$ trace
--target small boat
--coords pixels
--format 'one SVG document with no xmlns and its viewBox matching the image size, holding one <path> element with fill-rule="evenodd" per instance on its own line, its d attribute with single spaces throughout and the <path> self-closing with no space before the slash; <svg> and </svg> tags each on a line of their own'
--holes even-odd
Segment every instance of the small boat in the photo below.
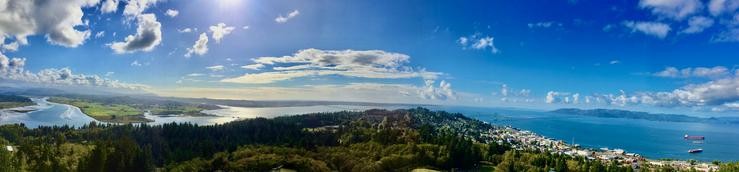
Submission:
<svg viewBox="0 0 739 172">
<path fill-rule="evenodd" d="M 699 149 L 701 148 L 697 149 L 691 149 L 687 152 L 690 153 L 698 153 L 703 152 L 703 149 Z"/>
<path fill-rule="evenodd" d="M 706 138 L 703 136 L 695 136 L 687 135 L 687 133 L 684 137 L 685 140 L 703 140 Z"/>
</svg>

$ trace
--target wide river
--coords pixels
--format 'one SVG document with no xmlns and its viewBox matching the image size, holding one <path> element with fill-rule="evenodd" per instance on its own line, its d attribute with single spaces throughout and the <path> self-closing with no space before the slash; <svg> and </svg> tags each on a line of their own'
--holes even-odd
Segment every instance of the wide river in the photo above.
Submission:
<svg viewBox="0 0 739 172">
<path fill-rule="evenodd" d="M 532 131 L 544 136 L 568 142 L 595 149 L 606 147 L 613 149 L 618 148 L 653 159 L 667 158 L 676 159 L 694 159 L 704 161 L 718 160 L 723 161 L 739 161 L 739 125 L 695 123 L 650 121 L 644 120 L 587 117 L 552 113 L 530 110 L 521 110 L 493 108 L 452 107 L 440 106 L 427 107 L 434 110 L 443 110 L 462 113 L 468 116 L 494 124 L 505 125 Z M 224 109 L 203 111 L 216 116 L 200 117 L 176 116 L 163 117 L 147 115 L 146 117 L 155 121 L 150 124 L 158 124 L 176 122 L 188 122 L 203 125 L 208 125 L 228 122 L 241 119 L 260 117 L 272 118 L 279 116 L 319 112 L 354 111 L 378 108 L 389 109 L 409 108 L 401 106 L 388 106 L 382 107 L 368 106 L 323 105 L 316 106 L 257 108 L 232 107 L 224 106 Z M 80 126 L 95 120 L 85 115 L 77 108 L 73 106 L 48 102 L 43 99 L 33 99 L 38 105 L 27 107 L 36 110 L 28 113 L 20 113 L 4 110 L 0 111 L 0 124 L 23 123 L 28 127 L 33 128 L 43 125 L 67 125 Z M 699 144 L 682 139 L 685 134 L 706 136 L 706 140 Z M 703 148 L 705 152 L 694 154 L 687 153 L 688 149 Z"/>
</svg>

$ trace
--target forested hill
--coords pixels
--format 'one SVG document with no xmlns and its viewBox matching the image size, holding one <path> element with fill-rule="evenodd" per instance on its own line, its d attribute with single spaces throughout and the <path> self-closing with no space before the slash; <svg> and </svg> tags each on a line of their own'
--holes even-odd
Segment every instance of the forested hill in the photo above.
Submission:
<svg viewBox="0 0 739 172">
<path fill-rule="evenodd" d="M 30 99 L 26 97 L 8 94 L 1 94 L 0 92 L 0 109 L 10 108 L 26 106 L 29 106 L 34 104 Z"/>
<path fill-rule="evenodd" d="M 92 123 L 79 128 L 59 126 L 28 129 L 21 125 L 0 125 L 0 147 L 10 146 L 15 149 L 9 153 L 6 149 L 0 149 L 0 171 L 92 171 L 96 172 L 137 171 L 266 171 L 277 169 L 291 169 L 301 171 L 409 171 L 420 168 L 449 171 L 455 169 L 474 171 L 568 171 L 630 171 L 630 167 L 545 152 L 511 150 L 506 141 L 490 139 L 490 131 L 505 130 L 458 114 L 416 108 L 396 111 L 374 110 L 353 112 L 318 113 L 269 119 L 260 118 L 237 121 L 219 125 L 205 126 L 172 123 L 158 126 L 140 125 L 104 125 Z"/>
<path fill-rule="evenodd" d="M 625 110 L 605 109 L 595 109 L 587 110 L 572 108 L 566 108 L 562 109 L 558 109 L 550 112 L 563 114 L 576 115 L 597 117 L 610 118 L 617 118 L 640 119 L 658 121 L 683 122 L 690 122 L 713 123 L 732 123 L 739 124 L 739 117 L 718 117 L 704 118 L 684 115 L 674 114 L 655 114 L 644 112 L 629 111 Z"/>
</svg>

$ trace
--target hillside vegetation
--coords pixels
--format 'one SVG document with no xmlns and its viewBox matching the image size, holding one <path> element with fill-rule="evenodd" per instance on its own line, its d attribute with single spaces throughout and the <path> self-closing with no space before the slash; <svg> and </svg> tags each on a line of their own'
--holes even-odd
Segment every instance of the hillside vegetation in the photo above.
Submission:
<svg viewBox="0 0 739 172">
<path fill-rule="evenodd" d="M 30 106 L 35 104 L 29 99 L 29 98 L 21 96 L 13 95 L 6 95 L 0 94 L 0 109 L 13 108 L 17 107 Z"/>
</svg>

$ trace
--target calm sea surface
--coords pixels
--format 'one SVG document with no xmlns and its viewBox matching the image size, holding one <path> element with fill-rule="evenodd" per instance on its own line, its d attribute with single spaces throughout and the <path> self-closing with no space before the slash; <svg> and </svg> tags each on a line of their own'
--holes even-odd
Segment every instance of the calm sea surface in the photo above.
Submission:
<svg viewBox="0 0 739 172">
<path fill-rule="evenodd" d="M 678 159 L 693 159 L 705 161 L 719 160 L 724 161 L 739 161 L 739 125 L 695 123 L 665 122 L 628 119 L 587 117 L 526 110 L 520 110 L 488 108 L 456 107 L 434 106 L 429 109 L 463 113 L 468 116 L 498 125 L 506 125 L 535 132 L 541 135 L 565 141 L 569 143 L 574 142 L 582 146 L 596 149 L 606 147 L 613 149 L 618 148 L 653 159 L 667 158 Z M 152 124 L 158 124 L 174 122 L 188 122 L 203 125 L 208 125 L 228 122 L 241 119 L 260 117 L 272 118 L 279 116 L 319 112 L 354 111 L 378 108 L 389 109 L 409 108 L 401 106 L 387 106 L 383 107 L 369 106 L 322 105 L 316 106 L 261 108 L 224 107 L 224 109 L 204 111 L 215 116 L 203 117 L 171 116 L 167 117 L 146 115 L 147 118 L 155 120 Z M 78 108 L 68 105 L 47 102 L 43 99 L 33 99 L 38 105 L 30 107 L 38 110 L 26 113 L 0 112 L 0 124 L 23 123 L 27 126 L 33 128 L 42 125 L 69 125 L 80 126 L 95 120 L 82 113 Z M 706 136 L 706 140 L 701 144 L 696 144 L 682 139 L 685 134 Z M 704 153 L 693 154 L 687 153 L 687 149 L 704 148 Z"/>
</svg>

